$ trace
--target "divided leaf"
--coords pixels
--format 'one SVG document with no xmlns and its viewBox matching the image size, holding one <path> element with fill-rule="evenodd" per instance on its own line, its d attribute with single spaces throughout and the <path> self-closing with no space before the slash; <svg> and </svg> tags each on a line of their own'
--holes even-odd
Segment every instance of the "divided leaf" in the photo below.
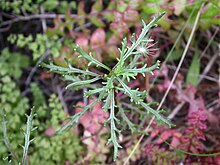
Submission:
<svg viewBox="0 0 220 165">
<path fill-rule="evenodd" d="M 135 110 L 137 112 L 142 116 L 150 112 L 151 114 L 156 116 L 157 120 L 162 122 L 166 124 L 171 128 L 171 123 L 164 117 L 159 114 L 163 111 L 157 111 L 152 108 L 146 103 L 143 101 L 146 99 L 147 95 L 146 91 L 139 91 L 139 89 L 133 89 L 127 85 L 130 81 L 131 77 L 134 80 L 139 73 L 145 76 L 145 73 L 149 73 L 153 74 L 153 71 L 159 67 L 160 63 L 158 60 L 154 65 L 148 67 L 144 62 L 140 62 L 140 58 L 145 55 L 152 54 L 150 48 L 154 46 L 154 44 L 151 44 L 152 40 L 150 38 L 149 31 L 164 14 L 163 12 L 156 17 L 147 25 L 143 21 L 143 28 L 141 33 L 137 39 L 133 38 L 131 47 L 127 47 L 127 38 L 123 39 L 122 44 L 122 48 L 118 50 L 120 53 L 120 57 L 117 62 L 115 66 L 111 69 L 107 66 L 101 62 L 96 59 L 90 54 L 85 53 L 78 45 L 75 49 L 79 54 L 79 58 L 87 59 L 89 63 L 88 66 L 93 65 L 98 68 L 100 67 L 110 72 L 106 74 L 100 75 L 94 72 L 88 70 L 83 70 L 73 67 L 67 60 L 67 68 L 63 67 L 57 66 L 52 63 L 48 65 L 44 64 L 41 64 L 52 71 L 63 75 L 65 80 L 72 81 L 66 88 L 81 86 L 88 88 L 86 92 L 84 93 L 84 97 L 91 97 L 95 96 L 96 100 L 84 107 L 82 107 L 82 111 L 70 117 L 70 121 L 66 124 L 59 130 L 57 132 L 58 135 L 62 134 L 67 128 L 79 122 L 79 118 L 87 112 L 88 110 L 93 108 L 97 102 L 103 103 L 103 111 L 105 112 L 109 111 L 110 114 L 108 118 L 105 123 L 109 123 L 110 127 L 110 137 L 108 140 L 107 144 L 112 143 L 114 148 L 114 154 L 113 159 L 116 160 L 118 156 L 118 149 L 122 148 L 117 140 L 121 130 L 118 129 L 117 126 L 122 124 L 115 114 L 116 109 L 124 122 L 123 123 L 127 124 L 132 133 L 141 133 L 129 119 L 126 115 L 124 109 L 119 102 L 120 98 L 116 97 L 117 92 L 122 92 L 130 98 L 130 100 L 136 104 L 135 106 L 139 105 L 138 108 L 131 108 L 131 110 Z M 146 49 L 146 53 L 138 52 L 140 46 L 145 46 L 142 48 Z M 145 108 L 147 112 L 140 110 L 139 111 L 139 107 Z M 94 84 L 99 80 L 103 81 L 97 85 Z"/>
<path fill-rule="evenodd" d="M 82 57 L 88 60 L 89 62 L 88 66 L 92 65 L 90 64 L 94 64 L 98 67 L 101 67 L 109 71 L 111 70 L 111 69 L 102 63 L 98 61 L 98 60 L 91 56 L 93 55 L 89 54 L 89 55 L 82 50 L 78 45 L 75 50 L 80 54 L 79 57 L 79 58 Z"/>
<path fill-rule="evenodd" d="M 79 118 L 87 111 L 93 107 L 97 102 L 98 101 L 95 101 L 90 104 L 84 107 L 83 106 L 83 110 L 71 117 L 68 118 L 72 119 L 66 124 L 61 127 L 56 133 L 57 135 L 61 135 L 67 128 L 73 126 L 73 125 L 78 123 Z"/>
</svg>

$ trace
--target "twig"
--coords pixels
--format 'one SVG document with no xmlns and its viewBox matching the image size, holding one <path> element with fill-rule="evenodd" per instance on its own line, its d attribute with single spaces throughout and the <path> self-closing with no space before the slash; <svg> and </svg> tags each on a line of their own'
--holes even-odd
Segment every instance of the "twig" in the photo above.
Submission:
<svg viewBox="0 0 220 165">
<path fill-rule="evenodd" d="M 219 55 L 215 54 L 208 63 L 202 73 L 199 79 L 199 83 L 198 81 L 199 84 L 205 76 L 209 71 L 214 63 L 215 63 L 217 58 L 219 57 L 217 56 Z"/>
<path fill-rule="evenodd" d="M 183 62 L 190 45 L 191 41 L 196 29 L 201 12 L 202 7 L 204 6 L 204 2 L 203 2 L 200 8 L 200 9 L 197 14 L 194 25 L 193 24 L 193 28 L 192 30 L 188 41 L 182 56 L 177 68 L 177 70 L 175 72 L 170 84 L 169 85 L 169 86 L 164 95 L 157 109 L 157 110 L 161 109 L 162 106 L 172 86 L 175 80 L 178 73 Z M 144 134 L 143 134 L 138 141 L 133 149 L 124 163 L 124 165 L 126 165 L 137 148 L 144 137 Z M 155 118 L 155 116 L 153 116 L 145 130 L 145 132 L 149 132 L 148 131 Z"/>
<path fill-rule="evenodd" d="M 0 33 L 7 31 L 11 28 L 11 24 L 7 26 L 8 27 L 2 28 L 0 29 Z"/>
<path fill-rule="evenodd" d="M 46 20 L 45 18 L 40 19 L 42 20 L 42 28 L 44 33 L 45 33 L 47 29 Z M 44 12 L 44 8 L 41 4 L 40 9 L 41 13 L 44 14 L 46 14 Z"/>
<path fill-rule="evenodd" d="M 211 68 L 211 67 L 215 61 L 217 59 L 218 55 L 214 55 L 207 65 L 202 74 L 200 75 L 204 76 L 208 73 Z M 203 51 L 200 57 L 200 61 L 201 59 L 204 55 L 207 50 L 211 44 L 211 43 L 218 32 L 219 30 L 219 28 L 217 28 L 214 33 L 210 40 L 209 41 L 206 47 Z M 202 77 L 200 77 L 199 82 L 199 84 L 202 80 Z"/>
<path fill-rule="evenodd" d="M 204 50 L 203 51 L 200 57 L 200 61 L 201 59 L 205 54 L 205 53 L 211 44 L 215 37 L 217 35 L 220 28 L 218 27 L 215 31 L 208 43 Z"/>
<path fill-rule="evenodd" d="M 60 18 L 62 19 L 66 17 L 64 14 L 34 14 L 36 15 L 20 16 L 8 21 L 6 21 L 0 24 L 0 27 L 5 26 L 12 24 L 16 22 L 23 21 L 28 21 L 34 19 L 49 19 Z M 75 19 L 79 19 L 83 17 L 84 16 L 80 16 L 73 14 L 71 14 L 70 17 Z"/>
<path fill-rule="evenodd" d="M 218 44 L 218 55 L 220 59 L 220 44 Z M 220 70 L 219 72 L 219 79 L 218 84 L 220 88 Z M 219 67 L 220 69 L 220 65 L 219 63 Z M 219 97 L 220 97 L 220 96 L 219 95 Z"/>
<path fill-rule="evenodd" d="M 172 112 L 167 118 L 171 119 L 175 117 L 175 116 L 179 111 L 182 107 L 184 105 L 185 101 L 183 101 L 183 103 L 182 101 L 180 105 L 179 103 L 177 107 L 176 105 L 176 107 Z"/>
<path fill-rule="evenodd" d="M 32 69 L 29 75 L 28 74 L 28 78 L 26 80 L 25 84 L 28 85 L 29 85 L 34 74 L 37 70 L 37 68 L 38 68 L 40 63 L 46 58 L 50 55 L 50 48 L 48 48 L 45 53 L 45 54 L 42 55 L 39 59 L 35 65 Z"/>
<path fill-rule="evenodd" d="M 192 17 L 194 13 L 196 8 L 194 6 L 193 10 L 190 15 L 187 21 L 184 26 L 181 30 L 174 44 L 168 54 L 164 62 L 163 61 L 164 65 L 161 66 L 161 70 L 160 68 L 159 73 L 161 73 L 163 69 L 163 66 L 165 66 L 165 65 L 172 54 L 174 50 L 177 45 L 177 44 L 181 38 L 181 37 L 183 34 L 188 25 L 188 24 L 190 21 L 190 20 Z M 158 76 L 153 80 L 152 84 L 155 84 L 156 80 L 157 80 Z"/>
</svg>

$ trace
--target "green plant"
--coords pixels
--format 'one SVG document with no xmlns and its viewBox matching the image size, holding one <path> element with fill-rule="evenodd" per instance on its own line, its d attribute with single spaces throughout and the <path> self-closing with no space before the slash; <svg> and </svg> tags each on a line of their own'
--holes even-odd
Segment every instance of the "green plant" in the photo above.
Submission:
<svg viewBox="0 0 220 165">
<path fill-rule="evenodd" d="M 82 70 L 74 67 L 67 61 L 68 68 L 57 66 L 53 64 L 43 64 L 41 65 L 49 69 L 54 72 L 64 75 L 64 79 L 72 82 L 65 88 L 80 87 L 86 87 L 91 89 L 84 93 L 84 97 L 90 97 L 97 94 L 98 98 L 91 103 L 84 107 L 82 111 L 70 117 L 70 121 L 59 130 L 58 130 L 57 134 L 62 134 L 66 129 L 74 124 L 78 123 L 79 118 L 87 111 L 93 107 L 98 101 L 104 103 L 103 108 L 105 112 L 109 110 L 110 112 L 109 118 L 107 119 L 106 123 L 110 123 L 110 137 L 107 144 L 113 143 L 114 149 L 114 160 L 116 160 L 118 153 L 118 148 L 122 148 L 121 147 L 117 140 L 117 136 L 120 134 L 121 130 L 116 127 L 116 124 L 120 125 L 119 120 L 115 114 L 117 106 L 116 102 L 118 102 L 116 97 L 117 93 L 122 92 L 130 98 L 131 103 L 137 106 L 146 110 L 146 115 L 149 113 L 155 115 L 158 121 L 167 124 L 170 128 L 172 124 L 164 117 L 160 114 L 163 110 L 157 111 L 152 108 L 144 101 L 147 95 L 146 91 L 139 91 L 139 89 L 131 89 L 127 84 L 139 74 L 145 75 L 145 73 L 153 73 L 153 71 L 159 67 L 160 63 L 158 60 L 153 66 L 147 67 L 147 65 L 142 62 L 139 62 L 140 58 L 151 53 L 151 46 L 148 44 L 154 41 L 150 38 L 149 31 L 164 14 L 163 12 L 156 17 L 147 25 L 143 22 L 143 29 L 137 40 L 133 34 L 131 46 L 128 46 L 126 37 L 122 42 L 122 48 L 118 50 L 120 53 L 120 57 L 117 63 L 112 69 L 104 64 L 95 59 L 92 55 L 86 53 L 78 46 L 76 46 L 75 51 L 79 53 L 79 58 L 87 59 L 89 63 L 88 66 L 93 65 L 97 67 L 102 69 L 107 70 L 108 74 L 98 74 L 89 70 L 89 68 Z M 123 109 L 119 109 L 119 113 L 124 121 L 128 124 L 129 128 L 132 132 L 139 132 L 129 119 L 127 118 Z M 99 86 L 92 84 L 98 81 L 98 80 L 103 82 Z"/>
<path fill-rule="evenodd" d="M 10 53 L 8 48 L 6 48 L 1 52 L 0 57 L 0 76 L 10 76 L 14 78 L 18 78 L 20 77 L 22 73 L 22 69 L 27 67 L 28 65 L 29 67 L 29 59 L 28 57 L 23 55 L 19 53 Z"/>
<path fill-rule="evenodd" d="M 1 110 L 2 116 L 2 122 L 3 134 L 4 142 L 9 152 L 13 159 L 12 159 L 14 163 L 16 163 L 20 164 L 20 161 L 22 165 L 25 165 L 27 161 L 28 151 L 30 143 L 33 142 L 34 139 L 31 139 L 30 137 L 32 132 L 37 129 L 37 127 L 33 127 L 33 118 L 36 114 L 33 113 L 33 109 L 31 110 L 30 115 L 28 115 L 26 114 L 27 121 L 26 124 L 26 128 L 24 132 L 23 131 L 25 141 L 24 144 L 24 146 L 22 146 L 23 150 L 23 155 L 21 160 L 18 160 L 18 158 L 13 150 L 11 146 L 10 141 L 8 137 L 7 130 L 7 126 L 6 115 L 4 110 L 5 109 Z M 8 162 L 8 164 L 11 164 L 12 161 L 8 159 L 8 156 L 6 159 Z"/>
<path fill-rule="evenodd" d="M 37 115 L 33 113 L 33 108 L 30 113 L 30 115 L 28 115 L 26 114 L 27 119 L 26 126 L 26 131 L 24 133 L 25 143 L 23 147 L 22 145 L 23 151 L 22 164 L 25 164 L 23 165 L 27 164 L 28 154 L 29 145 L 34 141 L 34 137 L 32 140 L 31 138 L 31 132 L 35 131 L 37 128 L 38 127 L 33 127 L 33 120 L 34 116 L 35 116 Z"/>
<path fill-rule="evenodd" d="M 59 41 L 57 36 L 54 36 L 49 39 L 47 36 L 48 35 L 41 34 L 37 34 L 35 39 L 32 35 L 25 36 L 22 34 L 12 34 L 8 37 L 8 41 L 13 44 L 15 44 L 19 47 L 22 48 L 26 46 L 32 51 L 33 55 L 33 59 L 36 60 L 40 57 L 48 50 L 52 54 L 54 58 L 59 57 L 59 51 L 62 45 L 60 39 Z"/>
<path fill-rule="evenodd" d="M 28 99 L 22 95 L 18 86 L 16 83 L 15 79 L 21 77 L 23 68 L 28 66 L 29 62 L 29 59 L 25 56 L 19 53 L 10 53 L 8 49 L 5 49 L 1 52 L 0 57 L 0 68 L 1 66 L 0 75 L 0 106 L 1 108 L 0 112 L 4 110 L 7 115 L 7 122 L 9 138 L 11 149 L 16 153 L 17 157 L 22 157 L 22 148 L 18 145 L 23 143 L 23 137 L 21 136 L 17 136 L 21 134 L 21 130 L 19 129 L 25 129 L 25 125 L 20 123 L 25 123 L 25 117 L 24 115 L 28 109 L 29 108 Z M 0 164 L 3 164 L 2 160 L 3 158 L 8 156 L 8 152 L 7 148 L 4 144 L 3 140 L 4 140 L 3 136 L 1 136 L 0 146 L 0 153 L 1 157 Z M 0 135 L 3 135 L 3 131 L 4 131 L 2 127 L 0 127 Z M 3 122 L 1 117 L 1 122 Z"/>
<path fill-rule="evenodd" d="M 60 137 L 54 135 L 55 130 L 58 129 L 62 119 L 65 117 L 65 113 L 62 108 L 62 104 L 60 102 L 58 97 L 54 94 L 52 94 L 49 99 L 48 105 L 43 105 L 38 108 L 37 113 L 38 114 L 35 120 L 35 124 L 39 127 L 37 134 L 33 135 L 36 137 L 35 146 L 30 148 L 30 153 L 29 158 L 30 164 L 46 164 L 50 165 L 57 164 L 63 164 L 68 161 L 68 162 L 73 163 L 80 159 L 80 155 L 82 155 L 83 151 L 83 147 L 80 143 L 79 138 L 75 135 L 73 131 L 67 132 Z M 45 133 L 49 131 L 51 133 Z M 44 120 L 42 123 L 42 119 Z"/>
<path fill-rule="evenodd" d="M 37 115 L 34 120 L 34 125 L 40 128 L 33 132 L 31 137 L 35 137 L 35 143 L 29 147 L 28 161 L 31 164 L 51 164 L 57 163 L 62 164 L 66 161 L 73 163 L 80 159 L 82 152 L 83 147 L 80 143 L 79 138 L 72 132 L 68 132 L 62 135 L 61 137 L 53 136 L 53 132 L 58 128 L 62 118 L 64 118 L 65 114 L 59 101 L 58 97 L 54 94 L 52 94 L 49 100 L 49 105 L 44 104 L 36 108 Z M 4 114 L 1 120 L 3 127 L 0 127 L 0 131 L 1 135 L 5 135 L 1 139 L 2 146 L 0 150 L 1 158 L 0 163 L 3 164 L 4 159 L 8 158 L 8 162 L 17 163 L 20 161 L 18 158 L 22 158 L 22 156 L 27 155 L 27 150 L 30 140 L 29 141 L 30 135 L 27 131 L 31 131 L 32 126 L 25 125 L 25 120 L 24 115 L 27 108 L 23 109 L 13 109 L 13 112 L 9 111 L 10 106 L 3 106 L 3 108 L 7 110 L 5 114 L 7 114 L 7 121 Z M 25 154 L 23 154 L 21 144 L 23 144 L 23 137 L 21 133 L 21 128 L 25 130 L 25 127 L 30 129 L 26 129 L 25 138 L 25 147 L 23 147 Z M 50 136 L 43 134 L 48 128 L 52 133 Z M 22 163 L 27 159 L 23 158 Z M 28 116 L 29 122 L 30 124 L 30 116 Z M 7 122 L 7 131 L 6 128 L 6 120 Z M 21 104 L 24 104 L 21 99 Z M 11 154 L 8 156 L 8 152 Z M 3 110 L 0 111 L 3 113 Z M 20 112 L 21 114 L 17 113 Z"/>
<path fill-rule="evenodd" d="M 69 5 L 66 1 L 50 0 L 39 0 L 35 1 L 29 0 L 13 0 L 9 1 L 5 0 L 1 0 L 0 3 L 0 9 L 2 9 L 4 11 L 8 11 L 12 10 L 13 12 L 14 13 L 19 14 L 25 11 L 25 12 L 32 13 L 40 13 L 40 9 L 39 7 L 40 5 L 44 7 L 45 9 L 49 11 L 57 9 L 59 11 L 57 12 L 65 13 L 65 11 L 69 8 L 73 9 L 76 7 L 76 3 L 74 1 L 69 3 Z"/>
<path fill-rule="evenodd" d="M 51 109 L 51 120 L 47 120 L 45 123 L 38 121 L 42 118 L 42 114 L 39 118 L 37 115 L 34 121 L 34 125 L 33 124 L 33 117 L 35 116 L 32 111 L 29 116 L 27 115 L 26 131 L 24 132 L 25 140 L 25 145 L 23 146 L 23 157 L 21 147 L 14 147 L 14 143 L 17 142 L 17 145 L 22 144 L 21 141 L 19 142 L 13 139 L 11 139 L 12 135 L 11 128 L 7 130 L 6 123 L 11 124 L 8 123 L 10 115 L 7 116 L 7 122 L 6 119 L 6 114 L 2 109 L 2 120 L 3 140 L 5 144 L 3 148 L 6 148 L 3 159 L 9 163 L 17 163 L 22 162 L 22 164 L 26 164 L 27 160 L 31 164 L 46 164 L 53 165 L 56 161 L 56 163 L 63 164 L 68 161 L 68 162 L 73 163 L 79 160 L 83 148 L 78 138 L 74 134 L 74 132 L 67 132 L 60 137 L 53 136 L 53 132 L 57 129 L 61 120 L 65 114 L 62 110 L 62 106 L 59 101 L 56 95 L 52 94 L 50 98 L 48 107 L 44 107 L 41 109 L 37 109 L 36 113 L 37 112 L 43 114 L 38 110 L 42 111 L 46 111 L 46 109 Z M 42 128 L 47 128 L 51 135 L 41 135 Z M 30 140 L 33 135 L 35 140 L 34 145 L 29 146 L 34 139 Z M 16 133 L 14 138 L 18 138 L 18 133 Z M 21 121 L 18 125 L 25 125 Z M 40 130 L 38 128 L 36 131 L 37 126 L 33 126 L 35 125 L 39 126 Z M 11 154 L 8 156 L 6 151 L 7 151 Z M 22 161 L 18 159 L 22 157 Z M 45 113 L 43 116 L 45 117 Z"/>
<path fill-rule="evenodd" d="M 194 55 L 190 66 L 186 77 L 186 82 L 187 84 L 191 84 L 195 86 L 197 86 L 199 81 L 200 69 L 200 64 L 198 52 L 198 49 L 196 49 L 196 51 Z"/>
<path fill-rule="evenodd" d="M 0 113 L 6 114 L 7 116 L 0 117 L 0 122 L 5 125 L 0 127 L 0 164 L 8 163 L 9 164 L 17 164 L 23 156 L 23 149 L 20 145 L 24 143 L 24 136 L 22 136 L 22 130 L 26 130 L 26 120 L 25 115 L 28 111 L 30 104 L 28 98 L 22 95 L 21 91 L 17 82 L 23 73 L 23 69 L 29 65 L 29 58 L 26 56 L 19 53 L 11 53 L 8 49 L 4 49 L 0 55 L 0 106 L 1 108 Z M 49 137 L 43 133 L 44 131 L 52 126 L 56 130 L 61 122 L 61 119 L 65 118 L 65 113 L 62 108 L 62 104 L 60 103 L 59 98 L 54 94 L 51 95 L 47 103 L 45 100 L 44 95 L 37 83 L 31 83 L 31 90 L 33 97 L 33 104 L 36 108 L 37 115 L 34 120 L 34 126 L 38 126 L 38 129 L 31 133 L 31 138 L 34 137 L 36 138 L 34 145 L 29 146 L 28 161 L 32 164 L 54 164 L 54 162 L 60 164 L 64 164 L 64 161 L 74 162 L 78 160 L 82 151 L 82 146 L 79 141 L 79 139 L 73 132 L 69 132 L 63 135 L 61 140 L 57 137 Z M 28 143 L 30 142 L 28 133 L 26 132 L 25 138 L 27 139 L 24 149 L 26 154 Z M 9 147 L 5 145 L 5 141 L 9 144 Z M 24 157 L 23 162 L 27 159 Z M 57 155 L 53 155 L 55 151 Z M 6 122 L 7 124 L 7 131 L 6 128 Z M 30 128 L 29 124 L 28 128 Z"/>
<path fill-rule="evenodd" d="M 44 135 L 37 138 L 36 139 L 35 144 L 36 144 L 35 148 L 30 149 L 30 151 L 32 151 L 30 156 L 29 159 L 30 164 L 46 164 L 50 165 L 59 164 L 64 164 L 65 162 L 69 162 L 72 164 L 78 160 L 82 159 L 81 158 L 80 156 L 82 155 L 83 147 L 79 140 L 79 138 L 71 131 L 72 132 L 67 132 L 60 137 L 56 136 L 48 137 Z"/>
<path fill-rule="evenodd" d="M 34 106 L 40 108 L 38 107 L 45 106 L 46 106 L 45 96 L 44 96 L 42 91 L 38 85 L 38 84 L 34 82 L 30 84 L 32 94 L 34 98 L 33 104 Z"/>
</svg>

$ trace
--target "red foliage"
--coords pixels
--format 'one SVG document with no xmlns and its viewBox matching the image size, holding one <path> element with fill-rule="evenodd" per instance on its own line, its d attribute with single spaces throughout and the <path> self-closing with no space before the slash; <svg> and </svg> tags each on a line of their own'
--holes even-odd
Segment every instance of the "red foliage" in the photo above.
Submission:
<svg viewBox="0 0 220 165">
<path fill-rule="evenodd" d="M 157 139 L 155 144 L 152 143 L 146 146 L 145 150 L 148 157 L 148 161 L 153 162 L 159 162 L 163 164 L 173 164 L 180 163 L 181 159 L 177 156 L 175 150 L 174 152 L 174 147 L 190 153 L 197 154 L 203 153 L 205 152 L 204 143 L 203 145 L 201 141 L 205 141 L 206 139 L 205 134 L 204 136 L 203 130 L 207 130 L 207 126 L 205 122 L 206 121 L 208 117 L 206 113 L 203 109 L 198 109 L 197 111 L 193 112 L 191 112 L 188 116 L 188 121 L 189 125 L 185 128 L 184 129 L 182 134 L 180 131 L 174 129 L 170 129 L 165 126 L 156 126 L 150 135 L 150 139 L 153 140 L 154 138 L 158 138 Z M 185 157 L 183 161 L 185 164 L 189 164 L 193 162 L 208 162 L 211 164 L 219 162 L 219 158 L 218 156 L 212 157 L 198 157 L 183 153 Z M 169 140 L 171 137 L 171 143 L 169 149 L 167 149 L 161 144 Z"/>
<path fill-rule="evenodd" d="M 192 126 L 188 126 L 185 130 L 185 133 L 189 134 L 193 134 L 198 139 L 200 139 L 205 140 L 204 133 L 203 135 L 202 130 L 204 130 L 208 127 L 207 126 L 204 122 L 206 119 L 207 121 L 207 115 L 203 112 L 205 111 L 201 109 L 197 110 L 199 111 L 193 112 L 189 115 L 188 122 L 192 124 Z"/>
<path fill-rule="evenodd" d="M 108 113 L 105 113 L 102 108 L 100 103 L 96 103 L 92 111 L 88 111 L 79 119 L 79 123 L 83 125 L 84 129 L 92 134 L 95 134 L 100 129 L 103 124 L 105 119 L 108 117 Z M 78 102 L 77 105 L 80 106 L 84 106 L 86 105 L 82 102 Z M 76 113 L 80 112 L 83 109 L 79 108 L 76 108 Z M 93 101 L 91 100 L 88 102 L 90 103 Z"/>
<path fill-rule="evenodd" d="M 104 45 L 105 44 L 105 40 L 106 36 L 105 32 L 102 28 L 98 28 L 98 29 L 94 31 L 92 35 L 90 40 L 91 48 L 94 49 L 98 48 Z"/>
<path fill-rule="evenodd" d="M 200 140 L 204 141 L 206 140 L 205 136 L 202 131 L 206 129 L 207 127 L 206 123 L 205 125 L 205 120 L 207 120 L 207 116 L 204 111 L 205 110 L 199 109 L 198 110 L 198 111 L 190 113 L 189 115 L 188 122 L 192 124 L 191 125 L 185 128 L 185 133 L 180 139 L 182 143 L 181 144 L 179 147 L 181 149 L 188 152 L 197 154 L 202 153 L 200 152 L 204 150 L 204 146 Z M 191 163 L 194 159 L 189 155 L 187 155 L 185 161 L 185 163 Z M 195 161 L 199 161 L 199 157 L 198 159 Z"/>
<path fill-rule="evenodd" d="M 170 137 L 171 139 L 171 144 L 170 149 L 179 145 L 180 137 L 182 136 L 181 132 L 178 131 L 174 129 L 169 129 L 168 127 L 164 126 L 159 126 L 161 127 L 156 127 L 151 133 L 150 138 L 152 139 L 156 137 L 157 136 L 158 136 L 157 143 L 157 144 L 161 144 L 168 140 Z M 161 131 L 162 133 L 159 136 L 159 134 Z"/>
<path fill-rule="evenodd" d="M 158 164 L 169 165 L 175 165 L 178 161 L 177 155 L 176 154 L 169 151 L 162 147 L 163 148 L 159 148 L 159 147 L 157 144 L 156 146 L 152 144 L 148 145 L 145 149 L 146 149 L 145 152 L 146 153 L 148 158 L 148 162 L 151 163 L 157 162 Z"/>
<path fill-rule="evenodd" d="M 88 52 L 88 47 L 89 41 L 88 36 L 87 36 L 84 34 L 79 34 L 79 35 L 76 39 L 75 43 L 81 47 L 85 52 Z"/>
</svg>

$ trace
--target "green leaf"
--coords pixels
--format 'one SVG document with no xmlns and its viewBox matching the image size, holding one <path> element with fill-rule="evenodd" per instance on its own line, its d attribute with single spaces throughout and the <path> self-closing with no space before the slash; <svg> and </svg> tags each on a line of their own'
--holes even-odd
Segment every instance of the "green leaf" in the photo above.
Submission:
<svg viewBox="0 0 220 165">
<path fill-rule="evenodd" d="M 71 117 L 71 120 L 66 124 L 61 127 L 56 133 L 56 135 L 60 135 L 69 127 L 73 126 L 73 125 L 78 123 L 79 118 L 88 110 L 92 108 L 97 102 L 98 101 L 95 101 L 90 104 L 84 107 L 83 110 Z"/>
<path fill-rule="evenodd" d="M 114 155 L 113 157 L 114 161 L 117 159 L 118 155 L 118 148 L 122 148 L 122 147 L 117 141 L 117 133 L 120 133 L 120 131 L 116 128 L 115 121 L 117 122 L 118 120 L 115 116 L 115 111 L 114 113 L 115 108 L 113 107 L 115 107 L 115 103 L 114 92 L 115 91 L 111 90 L 110 93 L 111 98 L 109 99 L 111 100 L 110 107 L 110 115 L 107 121 L 110 121 L 110 126 L 111 134 L 109 139 L 108 140 L 107 145 L 111 143 L 112 141 L 114 148 Z"/>
<path fill-rule="evenodd" d="M 44 2 L 43 5 L 45 8 L 45 9 L 50 11 L 51 10 L 55 9 L 57 7 L 58 3 L 58 1 L 56 0 L 48 0 Z"/>
<path fill-rule="evenodd" d="M 112 98 L 112 94 L 114 93 L 110 92 L 107 97 L 104 101 L 105 103 L 103 107 L 102 107 L 105 113 L 106 112 L 107 112 L 110 107 L 109 106 Z"/>
<path fill-rule="evenodd" d="M 176 49 L 178 50 L 174 50 L 172 54 L 171 54 L 167 60 L 168 62 L 178 60 L 181 58 L 183 51 L 183 49 Z"/>
<path fill-rule="evenodd" d="M 103 68 L 109 71 L 111 70 L 111 69 L 97 60 L 93 57 L 92 56 L 90 53 L 89 55 L 82 50 L 78 45 L 75 50 L 80 54 L 79 57 L 82 57 L 88 60 L 89 62 L 89 64 L 87 65 L 95 64 L 95 65 Z"/>
<path fill-rule="evenodd" d="M 22 164 L 26 164 L 28 153 L 29 146 L 34 139 L 31 139 L 31 131 L 33 128 L 33 119 L 36 114 L 33 113 L 34 109 L 33 107 L 31 110 L 31 111 L 30 115 L 28 115 L 26 114 L 27 119 L 26 126 L 26 132 L 24 133 L 25 137 L 25 143 L 23 149 L 23 153 Z"/>
<path fill-rule="evenodd" d="M 91 90 L 90 90 L 84 93 L 84 96 L 87 97 L 88 97 L 97 93 L 99 93 L 103 91 L 104 90 L 106 89 L 103 88 L 99 88 Z"/>
<path fill-rule="evenodd" d="M 20 78 L 20 77 L 22 74 L 22 69 L 27 67 L 29 64 L 29 58 L 26 56 L 19 53 L 11 53 L 7 47 L 5 50 L 4 48 L 0 54 L 0 66 L 1 70 L 0 71 L 0 75 L 7 75 L 11 76 L 15 78 Z"/>
<path fill-rule="evenodd" d="M 86 71 L 72 67 L 70 64 L 68 64 L 69 68 L 68 68 L 57 66 L 52 63 L 48 64 L 50 65 L 43 63 L 39 64 L 43 67 L 45 67 L 49 69 L 51 70 L 49 71 L 51 71 L 62 74 L 67 74 L 76 73 L 86 75 L 95 76 L 95 77 L 99 76 L 98 74 L 88 71 Z"/>
<path fill-rule="evenodd" d="M 201 18 L 211 19 L 212 18 L 215 16 L 217 16 L 219 13 L 219 8 L 211 3 L 208 3 L 206 7 L 209 9 L 206 9 L 204 13 L 201 14 Z"/>
<path fill-rule="evenodd" d="M 131 101 L 133 101 L 138 104 L 139 104 L 140 100 L 137 96 L 133 91 L 134 90 L 129 89 L 131 88 L 129 87 L 119 78 L 117 78 L 117 79 L 122 86 L 124 90 L 125 94 L 127 94 L 131 99 Z"/>
<path fill-rule="evenodd" d="M 151 113 L 156 116 L 157 120 L 162 122 L 166 124 L 170 127 L 173 125 L 169 122 L 169 120 L 159 114 L 159 111 L 154 110 L 154 109 L 149 106 L 147 106 L 149 105 L 143 102 L 140 102 L 140 103 L 145 109 Z"/>
<path fill-rule="evenodd" d="M 220 25 L 220 18 L 214 18 L 209 21 L 213 24 Z"/>
<path fill-rule="evenodd" d="M 123 119 L 127 124 L 132 133 L 138 132 L 139 131 L 135 128 L 135 124 L 133 124 L 128 118 L 124 112 L 126 110 L 124 110 L 119 102 L 117 102 L 117 106 L 122 118 L 123 118 Z"/>
<path fill-rule="evenodd" d="M 151 15 L 149 14 L 153 14 L 157 13 L 161 11 L 160 7 L 159 9 L 158 7 L 155 3 L 151 3 L 151 5 L 141 7 L 143 8 L 141 9 L 145 12 L 144 13 Z"/>
<path fill-rule="evenodd" d="M 152 27 L 156 25 L 157 21 L 166 13 L 164 12 L 161 13 L 157 15 L 159 16 L 154 17 L 151 21 L 151 22 L 146 25 L 146 24 L 142 19 L 143 26 L 144 26 L 141 32 L 141 33 L 138 38 L 136 42 L 131 45 L 131 47 L 129 47 L 127 52 L 125 53 L 124 58 L 125 60 L 130 56 L 134 49 L 136 49 L 140 44 L 146 36 L 149 31 Z"/>
<path fill-rule="evenodd" d="M 96 26 L 100 28 L 105 26 L 105 24 L 101 21 L 102 20 L 96 17 L 98 16 L 91 16 L 90 19 L 91 22 Z"/>
<path fill-rule="evenodd" d="M 147 65 L 146 64 L 141 68 L 127 69 L 124 70 L 124 72 L 136 73 L 140 73 L 143 74 L 144 77 L 144 73 L 149 73 L 153 74 L 153 72 L 152 71 L 159 68 L 160 64 L 160 61 L 156 61 L 158 62 L 150 67 L 146 68 Z"/>
<path fill-rule="evenodd" d="M 50 53 L 54 56 L 52 57 L 58 58 L 59 56 L 59 52 L 57 48 L 53 47 L 50 51 Z"/>
<path fill-rule="evenodd" d="M 193 59 L 187 74 L 186 81 L 187 84 L 191 84 L 195 86 L 199 85 L 198 84 L 200 71 L 200 62 L 198 54 L 198 50 L 197 49 L 194 55 Z"/>
<path fill-rule="evenodd" d="M 170 21 L 164 18 L 162 18 L 157 22 L 159 26 L 160 25 L 163 29 L 167 31 L 171 29 L 170 28 L 172 24 Z"/>
<path fill-rule="evenodd" d="M 100 77 L 95 77 L 95 78 L 87 80 L 82 81 L 78 81 L 70 84 L 66 86 L 66 88 L 70 88 L 71 87 L 84 85 L 92 83 L 100 79 Z"/>
</svg>

